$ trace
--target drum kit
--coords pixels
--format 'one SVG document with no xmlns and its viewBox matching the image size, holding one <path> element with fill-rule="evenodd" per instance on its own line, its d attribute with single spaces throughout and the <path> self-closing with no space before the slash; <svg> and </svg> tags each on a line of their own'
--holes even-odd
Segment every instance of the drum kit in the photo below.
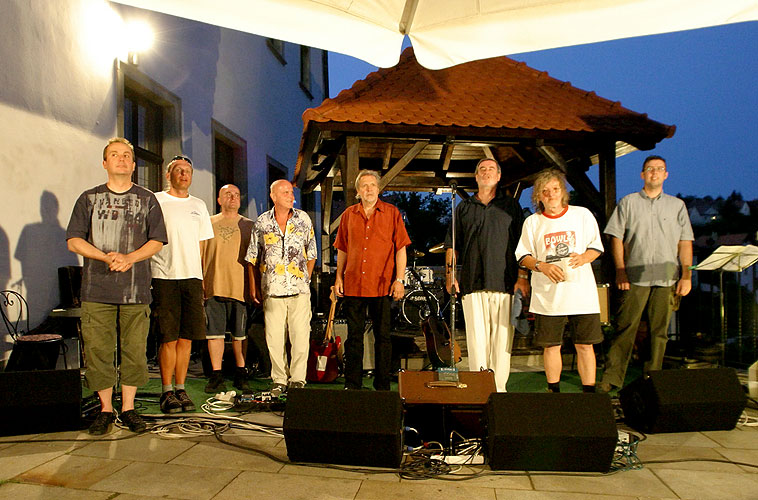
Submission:
<svg viewBox="0 0 758 500">
<path fill-rule="evenodd" d="M 423 257 L 424 253 L 413 249 L 409 254 L 412 259 L 411 268 L 406 269 L 404 282 L 406 289 L 406 294 L 400 302 L 400 320 L 416 327 L 423 320 L 433 314 L 439 317 L 441 312 L 440 303 L 444 298 L 444 276 L 435 277 L 433 268 L 425 266 L 416 266 L 416 259 Z M 441 243 L 430 248 L 428 253 L 444 253 L 444 245 Z M 428 299 L 422 287 L 423 285 L 430 293 Z"/>
</svg>

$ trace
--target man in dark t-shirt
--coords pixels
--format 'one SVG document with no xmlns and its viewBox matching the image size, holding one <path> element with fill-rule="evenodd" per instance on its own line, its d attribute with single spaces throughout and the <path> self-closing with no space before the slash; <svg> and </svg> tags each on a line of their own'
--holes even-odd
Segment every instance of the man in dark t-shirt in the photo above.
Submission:
<svg viewBox="0 0 758 500">
<path fill-rule="evenodd" d="M 134 409 L 134 400 L 138 386 L 147 383 L 146 342 L 149 326 L 150 283 L 151 279 L 149 258 L 168 241 L 160 206 L 152 192 L 130 182 L 135 165 L 133 146 L 124 138 L 111 138 L 103 151 L 103 166 L 108 175 L 108 182 L 85 191 L 76 201 L 66 233 L 68 249 L 84 257 L 81 293 L 82 305 L 82 335 L 87 363 L 85 378 L 87 386 L 98 394 L 102 410 L 88 430 L 92 434 L 99 435 L 107 433 L 114 418 L 112 395 L 117 379 L 114 358 L 117 342 L 117 320 L 120 328 L 122 402 L 120 420 L 134 432 L 141 432 L 147 426 Z"/>
</svg>

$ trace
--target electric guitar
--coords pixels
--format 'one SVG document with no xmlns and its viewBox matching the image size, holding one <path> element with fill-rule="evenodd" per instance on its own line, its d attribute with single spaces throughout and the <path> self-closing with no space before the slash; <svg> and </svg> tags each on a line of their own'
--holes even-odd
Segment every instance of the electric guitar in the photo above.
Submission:
<svg viewBox="0 0 758 500">
<path fill-rule="evenodd" d="M 315 340 L 310 340 L 310 351 L 307 365 L 306 380 L 310 382 L 332 382 L 338 377 L 341 360 L 341 338 L 334 335 L 334 318 L 337 302 L 337 298 L 333 287 L 331 287 L 330 300 L 331 302 L 324 340 L 320 342 Z"/>
<path fill-rule="evenodd" d="M 460 347 L 455 341 L 448 326 L 444 321 L 440 319 L 436 310 L 436 305 L 430 299 L 431 295 L 414 268 L 409 268 L 409 270 L 416 279 L 423 290 L 429 311 L 429 316 L 420 320 L 420 326 L 425 338 L 427 351 L 430 362 L 434 368 L 445 367 L 452 367 L 462 359 Z"/>
</svg>

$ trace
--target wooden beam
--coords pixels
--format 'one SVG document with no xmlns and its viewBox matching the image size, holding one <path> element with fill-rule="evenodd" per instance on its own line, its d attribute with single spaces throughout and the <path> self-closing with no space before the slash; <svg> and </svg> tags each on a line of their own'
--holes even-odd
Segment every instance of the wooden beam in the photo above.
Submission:
<svg viewBox="0 0 758 500">
<path fill-rule="evenodd" d="M 495 155 L 494 155 L 490 146 L 482 146 L 482 149 L 484 153 L 486 158 L 494 160 L 496 160 Z"/>
<path fill-rule="evenodd" d="M 389 164 L 390 164 L 393 146 L 393 142 L 388 142 L 386 145 L 383 159 L 382 170 L 385 171 L 389 168 Z"/>
<path fill-rule="evenodd" d="M 356 203 L 356 197 L 355 182 L 359 169 L 359 150 L 360 142 L 358 136 L 348 136 L 346 140 L 346 161 L 342 166 L 342 185 L 345 196 L 346 206 L 350 206 Z"/>
<path fill-rule="evenodd" d="M 334 232 L 339 228 L 339 224 L 340 224 L 342 214 L 341 214 L 330 224 L 329 228 L 329 232 L 330 234 Z"/>
<path fill-rule="evenodd" d="M 322 270 L 326 270 L 326 268 L 331 262 L 331 246 L 330 241 L 331 229 L 330 225 L 331 221 L 331 211 L 333 199 L 333 177 L 328 177 L 323 182 L 321 186 L 321 212 L 322 216 L 321 233 L 321 260 Z"/>
<path fill-rule="evenodd" d="M 429 140 L 423 140 L 415 143 L 411 148 L 381 179 L 379 187 L 380 191 L 384 189 L 416 156 L 429 142 Z"/>
<path fill-rule="evenodd" d="M 603 214 L 605 218 L 604 224 L 611 217 L 612 213 L 616 206 L 616 150 L 615 143 L 612 142 L 604 145 L 598 155 L 599 179 L 600 188 L 603 198 Z"/>
<path fill-rule="evenodd" d="M 446 172 L 449 168 L 454 149 L 455 149 L 455 144 L 453 143 L 446 142 L 442 147 L 440 158 L 442 162 L 442 170 Z"/>
<path fill-rule="evenodd" d="M 563 158 L 557 150 L 550 146 L 538 146 L 537 148 L 540 153 L 552 164 L 563 172 L 568 174 L 568 166 Z"/>
<path fill-rule="evenodd" d="M 570 169 L 566 175 L 568 181 L 575 190 L 584 195 L 585 199 L 592 203 L 595 212 L 602 213 L 603 207 L 600 193 L 586 174 L 585 172 L 574 169 Z"/>
</svg>

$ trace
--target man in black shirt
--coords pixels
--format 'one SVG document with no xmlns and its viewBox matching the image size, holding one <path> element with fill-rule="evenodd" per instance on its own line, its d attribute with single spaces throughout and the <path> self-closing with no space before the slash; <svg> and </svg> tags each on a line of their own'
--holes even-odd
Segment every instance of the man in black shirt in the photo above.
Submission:
<svg viewBox="0 0 758 500">
<path fill-rule="evenodd" d="M 456 233 L 455 238 L 455 256 L 452 247 L 452 233 L 449 229 L 446 239 L 446 282 L 448 291 L 452 294 L 463 293 L 462 302 L 465 322 L 468 356 L 470 370 L 492 369 L 495 374 L 496 390 L 504 393 L 510 369 L 510 360 L 513 337 L 513 327 L 510 322 L 512 293 L 519 289 L 524 297 L 529 294 L 528 273 L 518 268 L 514 252 L 519 239 L 524 218 L 519 205 L 514 199 L 498 192 L 497 186 L 501 176 L 500 165 L 493 159 L 483 159 L 477 164 L 475 172 L 478 189 L 477 194 L 461 202 L 455 210 Z M 461 263 L 461 276 L 460 285 L 455 276 L 454 260 Z"/>
</svg>

